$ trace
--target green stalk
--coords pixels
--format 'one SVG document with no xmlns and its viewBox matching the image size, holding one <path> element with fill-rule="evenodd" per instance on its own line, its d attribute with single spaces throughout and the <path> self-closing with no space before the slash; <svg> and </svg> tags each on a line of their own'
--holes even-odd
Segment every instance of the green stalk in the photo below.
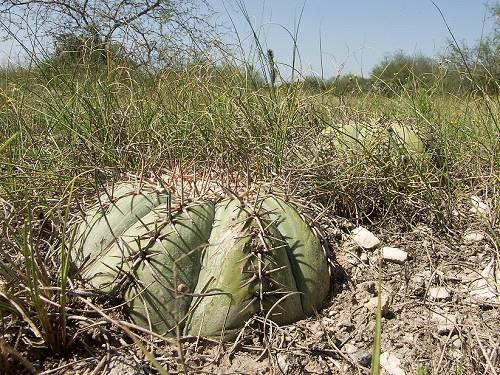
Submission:
<svg viewBox="0 0 500 375">
<path fill-rule="evenodd" d="M 70 266 L 70 257 L 69 255 L 74 243 L 77 232 L 77 228 L 75 226 L 71 231 L 71 238 L 67 244 L 66 239 L 68 228 L 67 224 L 69 219 L 71 203 L 73 196 L 75 179 L 73 179 L 70 185 L 66 209 L 62 225 L 61 237 L 62 239 L 60 254 L 60 261 L 59 290 L 59 305 L 60 303 L 59 311 L 61 328 L 60 333 L 62 345 L 62 349 L 67 347 L 67 329 L 66 304 L 67 300 L 66 295 L 66 289 Z"/>
<path fill-rule="evenodd" d="M 17 131 L 4 142 L 1 144 L 0 145 L 0 154 L 2 154 L 17 138 L 20 134 L 20 131 Z"/>
<path fill-rule="evenodd" d="M 382 280 L 382 268 L 380 263 L 379 268 L 378 293 L 378 301 L 376 311 L 376 317 L 375 332 L 372 357 L 371 372 L 372 375 L 380 375 L 380 366 L 381 344 L 382 329 L 381 318 L 382 314 L 381 309 Z"/>
</svg>

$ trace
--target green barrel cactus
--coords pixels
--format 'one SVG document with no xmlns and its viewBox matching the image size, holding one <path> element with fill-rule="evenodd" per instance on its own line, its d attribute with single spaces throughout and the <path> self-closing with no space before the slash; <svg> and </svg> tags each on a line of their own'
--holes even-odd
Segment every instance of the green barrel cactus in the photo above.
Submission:
<svg viewBox="0 0 500 375">
<path fill-rule="evenodd" d="M 403 149 L 410 153 L 421 155 L 425 154 L 426 150 L 422 141 L 418 134 L 410 127 L 396 123 L 392 123 L 386 126 L 379 124 L 361 123 L 347 122 L 349 123 L 334 126 L 330 126 L 324 129 L 321 134 L 322 138 L 329 139 L 335 148 L 351 151 L 358 151 L 364 149 L 371 150 L 382 146 L 390 151 L 399 149 Z"/>
<path fill-rule="evenodd" d="M 147 184 L 121 183 L 101 197 L 79 225 L 73 260 L 79 268 L 83 279 L 95 289 L 123 297 L 136 324 L 161 334 L 172 334 L 180 329 L 185 335 L 216 336 L 232 337 L 255 315 L 279 324 L 288 324 L 312 314 L 319 308 L 329 293 L 329 268 L 324 244 L 318 231 L 308 223 L 292 204 L 274 194 L 247 194 L 240 198 L 228 196 L 221 191 L 189 197 Z"/>
</svg>

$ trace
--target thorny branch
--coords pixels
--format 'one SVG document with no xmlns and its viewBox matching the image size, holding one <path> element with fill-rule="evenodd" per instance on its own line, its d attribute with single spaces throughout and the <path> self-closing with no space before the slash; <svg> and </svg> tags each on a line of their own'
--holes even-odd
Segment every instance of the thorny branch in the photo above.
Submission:
<svg viewBox="0 0 500 375">
<path fill-rule="evenodd" d="M 129 58 L 143 64 L 172 61 L 173 57 L 184 58 L 207 53 L 212 48 L 218 45 L 217 28 L 210 16 L 213 12 L 207 0 L 64 0 L 2 0 L 0 4 L 0 26 L 0 35 L 23 35 L 18 39 L 22 40 L 32 36 L 39 40 L 56 42 L 66 36 L 89 40 L 93 46 L 109 52 L 113 46 L 119 45 Z M 37 19 L 42 20 L 41 24 L 34 26 L 33 21 L 35 14 Z"/>
</svg>

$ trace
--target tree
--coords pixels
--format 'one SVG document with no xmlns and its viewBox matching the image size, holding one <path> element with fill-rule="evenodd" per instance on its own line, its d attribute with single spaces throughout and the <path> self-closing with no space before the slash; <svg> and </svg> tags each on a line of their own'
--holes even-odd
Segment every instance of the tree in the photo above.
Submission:
<svg viewBox="0 0 500 375">
<path fill-rule="evenodd" d="M 38 39 L 44 41 L 48 38 L 55 43 L 55 50 L 67 47 L 90 47 L 94 50 L 101 50 L 106 57 L 115 45 L 119 45 L 137 61 L 148 63 L 182 57 L 195 50 L 203 50 L 209 47 L 215 39 L 215 27 L 209 22 L 211 10 L 207 0 L 1 0 L 0 5 L 0 22 L 5 32 L 13 36 L 25 32 Z"/>
<path fill-rule="evenodd" d="M 491 17 L 494 17 L 494 26 L 492 32 L 484 37 L 474 45 L 470 46 L 464 44 L 460 45 L 454 40 L 450 40 L 448 52 L 444 55 L 444 59 L 448 61 L 450 66 L 450 77 L 453 77 L 453 82 L 460 83 L 460 89 L 475 90 L 480 89 L 488 93 L 497 94 L 500 92 L 500 4 L 497 4 L 489 9 Z"/>
<path fill-rule="evenodd" d="M 388 94 L 397 93 L 405 87 L 410 87 L 415 88 L 430 85 L 436 77 L 435 73 L 437 68 L 437 64 L 435 60 L 431 58 L 422 55 L 412 56 L 407 55 L 401 51 L 399 51 L 393 54 L 385 56 L 381 63 L 374 67 L 371 73 L 371 78 L 375 87 L 376 87 L 382 92 Z"/>
</svg>

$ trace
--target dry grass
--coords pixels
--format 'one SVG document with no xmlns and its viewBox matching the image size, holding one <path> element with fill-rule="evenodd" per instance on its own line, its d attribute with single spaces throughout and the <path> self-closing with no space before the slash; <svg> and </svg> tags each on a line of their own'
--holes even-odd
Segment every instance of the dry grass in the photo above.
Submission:
<svg viewBox="0 0 500 375">
<path fill-rule="evenodd" d="M 394 294 L 392 317 L 382 317 L 382 350 L 395 349 L 409 371 L 427 368 L 431 374 L 443 369 L 459 374 L 496 373 L 500 359 L 498 330 L 499 306 L 485 308 L 467 304 L 461 284 L 448 278 L 443 269 L 458 268 L 480 272 L 487 258 L 500 262 L 498 250 L 499 160 L 499 98 L 470 96 L 458 98 L 421 92 L 407 92 L 392 98 L 371 95 L 338 98 L 328 93 L 306 94 L 299 85 L 254 89 L 241 70 L 227 69 L 222 72 L 211 66 L 197 66 L 149 78 L 134 72 L 101 76 L 82 67 L 79 73 L 47 69 L 3 74 L 0 107 L 0 263 L 0 363 L 5 371 L 60 373 L 70 372 L 105 373 L 123 360 L 136 368 L 169 372 L 210 373 L 219 368 L 247 368 L 249 372 L 279 372 L 286 363 L 290 373 L 312 372 L 366 373 L 366 366 L 360 365 L 344 347 L 351 341 L 372 351 L 375 317 L 362 306 L 369 296 L 360 284 L 378 279 L 378 269 L 372 258 L 353 264 L 348 254 L 363 255 L 345 247 L 351 226 L 362 224 L 375 227 L 387 244 L 407 246 L 413 258 L 406 267 L 382 266 L 383 287 Z M 236 342 L 229 344 L 196 337 L 164 338 L 132 325 L 113 300 L 81 290 L 70 263 L 72 216 L 89 206 L 104 183 L 121 179 L 125 173 L 154 174 L 179 165 L 221 171 L 221 175 L 249 181 L 278 181 L 294 195 L 304 200 L 328 235 L 343 276 L 332 281 L 334 293 L 318 316 L 289 327 L 278 327 L 266 320 L 248 324 Z M 375 121 L 382 125 L 397 122 L 413 125 L 427 141 L 432 162 L 401 149 L 389 154 L 383 142 L 376 147 L 348 150 L 323 145 L 322 130 L 336 123 Z M 417 274 L 430 269 L 432 278 L 426 286 L 451 283 L 457 290 L 452 300 L 439 307 L 413 286 Z M 441 337 L 424 317 L 437 307 L 457 311 L 463 318 L 451 335 Z M 468 210 L 473 193 L 489 204 L 492 212 L 486 221 L 472 217 Z M 464 245 L 461 237 L 468 227 L 481 228 L 488 236 L 477 245 Z M 414 337 L 407 344 L 399 333 L 409 331 Z M 461 347 L 449 342 L 458 335 Z M 349 326 L 338 325 L 349 316 Z"/>
</svg>

